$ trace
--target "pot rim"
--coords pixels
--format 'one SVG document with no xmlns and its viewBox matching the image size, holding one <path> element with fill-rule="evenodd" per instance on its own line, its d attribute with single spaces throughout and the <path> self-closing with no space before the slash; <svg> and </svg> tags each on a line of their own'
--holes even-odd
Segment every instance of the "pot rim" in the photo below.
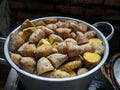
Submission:
<svg viewBox="0 0 120 90">
<path fill-rule="evenodd" d="M 39 76 L 33 74 L 29 74 L 31 73 L 25 71 L 21 69 L 15 64 L 14 63 L 11 58 L 9 54 L 9 44 L 10 34 L 15 32 L 19 30 L 18 29 L 21 27 L 19 26 L 12 31 L 8 36 L 5 42 L 4 49 L 4 53 L 7 60 L 10 65 L 18 72 L 32 78 L 41 80 L 46 81 L 52 81 L 56 82 L 69 81 L 79 79 L 85 77 L 86 77 L 92 74 L 99 69 L 100 69 L 100 67 L 104 64 L 107 59 L 109 52 L 109 47 L 107 39 L 105 37 L 97 28 L 90 24 L 82 20 L 77 19 L 69 17 L 57 16 L 51 16 L 49 17 L 45 17 L 32 20 L 30 21 L 34 22 L 47 18 L 58 18 L 69 19 L 84 23 L 88 25 L 89 27 L 93 28 L 93 31 L 94 29 L 103 41 L 103 43 L 105 47 L 105 51 L 102 57 L 103 57 L 98 65 L 96 66 L 92 69 L 85 73 L 81 75 L 73 76 L 75 77 L 63 78 L 50 78 Z"/>
</svg>

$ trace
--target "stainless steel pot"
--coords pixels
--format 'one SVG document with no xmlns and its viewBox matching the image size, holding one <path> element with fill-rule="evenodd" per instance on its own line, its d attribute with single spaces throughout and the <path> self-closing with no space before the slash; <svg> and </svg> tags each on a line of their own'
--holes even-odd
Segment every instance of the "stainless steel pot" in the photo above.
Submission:
<svg viewBox="0 0 120 90">
<path fill-rule="evenodd" d="M 39 90 L 37 89 L 42 90 L 87 90 L 90 83 L 94 77 L 97 72 L 100 68 L 105 62 L 106 61 L 109 54 L 109 50 L 108 39 L 109 41 L 112 37 L 114 33 L 114 29 L 112 25 L 110 23 L 106 22 L 99 22 L 92 25 L 84 21 L 72 18 L 66 17 L 54 16 L 54 17 L 55 18 L 59 18 L 75 20 L 79 22 L 85 23 L 86 24 L 91 28 L 97 32 L 97 37 L 101 38 L 105 47 L 105 51 L 102 57 L 102 59 L 100 63 L 95 67 L 86 73 L 81 75 L 76 76 L 68 78 L 48 78 L 34 75 L 27 72 L 21 69 L 13 63 L 9 54 L 9 43 L 10 35 L 7 37 L 5 43 L 4 48 L 4 52 L 6 59 L 8 62 L 12 67 L 13 68 L 17 71 L 19 77 L 23 84 L 26 89 L 27 90 Z M 111 32 L 107 37 L 105 37 L 102 32 L 95 27 L 99 27 L 98 26 L 102 27 L 103 26 L 108 27 Z M 53 18 L 53 17 L 44 17 L 45 18 L 40 18 L 32 20 L 32 22 L 36 22 L 43 19 L 48 18 Z M 20 26 L 15 29 L 10 33 L 14 33 L 18 31 L 20 27 Z"/>
</svg>

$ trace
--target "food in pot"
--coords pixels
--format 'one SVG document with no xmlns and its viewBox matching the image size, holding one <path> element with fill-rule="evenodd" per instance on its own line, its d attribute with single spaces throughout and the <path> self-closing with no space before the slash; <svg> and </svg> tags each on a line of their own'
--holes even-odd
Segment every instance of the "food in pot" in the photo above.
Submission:
<svg viewBox="0 0 120 90">
<path fill-rule="evenodd" d="M 96 32 L 87 25 L 81 22 L 76 21 L 71 19 L 53 18 L 45 18 L 47 19 L 40 20 L 33 23 L 28 19 L 20 26 L 19 31 L 11 34 L 10 37 L 9 47 L 11 58 L 16 65 L 20 68 L 32 74 L 33 74 L 44 77 L 55 78 L 64 78 L 71 77 L 83 74 L 89 71 L 90 69 L 95 67 L 101 60 L 102 56 L 104 53 L 104 46 L 102 41 L 99 37 L 98 39 Z"/>
</svg>

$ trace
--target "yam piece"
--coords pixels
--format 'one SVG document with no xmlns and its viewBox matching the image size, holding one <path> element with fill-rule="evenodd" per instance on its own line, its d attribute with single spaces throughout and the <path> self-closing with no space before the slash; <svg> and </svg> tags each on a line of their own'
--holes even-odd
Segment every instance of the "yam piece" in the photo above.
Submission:
<svg viewBox="0 0 120 90">
<path fill-rule="evenodd" d="M 63 42 L 59 43 L 56 47 L 56 48 L 58 51 L 58 53 L 67 54 L 68 50 L 68 48 L 65 42 Z"/>
<path fill-rule="evenodd" d="M 66 43 L 67 44 L 72 43 L 73 45 L 77 45 L 77 41 L 71 38 L 68 38 L 64 40 Z"/>
<path fill-rule="evenodd" d="M 54 53 L 56 54 L 52 54 L 48 56 L 47 57 L 55 68 L 57 68 L 66 61 L 67 61 L 68 57 L 68 56 L 64 54 Z"/>
<path fill-rule="evenodd" d="M 19 54 L 10 52 L 10 55 L 14 63 L 19 66 L 20 59 L 23 57 Z"/>
<path fill-rule="evenodd" d="M 94 51 L 94 53 L 96 53 L 100 55 L 102 55 L 103 54 L 105 50 L 104 45 L 98 43 L 94 43 L 93 42 L 92 47 Z"/>
<path fill-rule="evenodd" d="M 37 74 L 39 75 L 49 71 L 54 70 L 54 68 L 48 59 L 44 57 L 43 57 L 39 59 L 37 63 Z"/>
<path fill-rule="evenodd" d="M 41 20 L 41 21 L 36 22 L 35 25 L 36 26 L 46 26 L 46 23 L 45 22 Z"/>
<path fill-rule="evenodd" d="M 57 30 L 56 28 L 56 33 L 64 39 L 68 37 L 71 31 L 71 29 L 67 28 L 58 28 Z"/>
<path fill-rule="evenodd" d="M 34 52 L 36 49 L 36 48 L 35 44 L 30 44 L 27 42 L 23 44 L 18 50 L 18 51 L 22 56 L 29 57 L 33 57 L 34 56 Z"/>
<path fill-rule="evenodd" d="M 70 77 L 70 74 L 64 71 L 59 70 L 56 70 L 42 74 L 42 76 L 52 78 L 65 78 Z"/>
<path fill-rule="evenodd" d="M 45 32 L 46 36 L 50 36 L 49 35 L 54 33 L 54 31 L 44 26 L 39 26 L 36 28 L 40 29 Z"/>
<path fill-rule="evenodd" d="M 75 45 L 71 43 L 70 43 L 66 46 L 68 46 L 68 55 L 69 57 L 73 57 L 78 56 L 83 53 L 83 49 L 81 49 L 81 47 L 77 45 Z"/>
<path fill-rule="evenodd" d="M 85 52 L 92 52 L 93 50 L 92 45 L 88 43 L 86 44 L 80 45 L 79 47 L 83 50 L 82 54 Z"/>
<path fill-rule="evenodd" d="M 100 62 L 101 58 L 102 57 L 98 54 L 89 52 L 85 52 L 83 55 L 85 65 L 87 66 L 85 67 L 92 68 L 94 66 L 95 66 Z"/>
<path fill-rule="evenodd" d="M 20 30 L 22 30 L 29 27 L 35 27 L 34 23 L 33 23 L 28 19 L 26 19 L 22 24 L 20 28 Z"/>
<path fill-rule="evenodd" d="M 73 71 L 69 71 L 71 72 L 67 72 L 69 73 L 71 77 L 76 76 L 76 73 Z"/>
<path fill-rule="evenodd" d="M 68 72 L 72 71 L 77 68 L 82 66 L 82 62 L 79 60 L 73 60 L 75 61 L 71 61 L 63 65 L 59 68 L 60 70 Z"/>
<path fill-rule="evenodd" d="M 31 35 L 29 39 L 29 42 L 32 43 L 36 44 L 37 43 L 43 38 L 45 37 L 45 33 L 40 29 L 36 29 Z"/>
<path fill-rule="evenodd" d="M 88 43 L 88 38 L 81 32 L 77 31 L 76 33 L 77 35 L 76 40 L 78 44 L 83 44 Z"/>
<path fill-rule="evenodd" d="M 89 39 L 89 44 L 97 43 L 102 44 L 103 42 L 101 39 L 97 38 L 93 38 Z"/>
<path fill-rule="evenodd" d="M 43 20 L 44 22 L 48 24 L 55 23 L 59 20 L 56 18 L 47 18 Z"/>
<path fill-rule="evenodd" d="M 37 47 L 38 47 L 43 44 L 46 44 L 51 45 L 47 39 L 42 39 L 38 42 Z"/>
<path fill-rule="evenodd" d="M 88 26 L 87 25 L 83 23 L 79 23 L 77 26 L 79 31 L 83 32 L 83 33 L 87 32 L 88 28 Z"/>
<path fill-rule="evenodd" d="M 42 46 L 37 47 L 37 49 L 35 51 L 35 57 L 38 58 L 45 57 L 53 53 L 53 47 L 51 45 L 45 44 L 40 45 Z"/>
<path fill-rule="evenodd" d="M 9 48 L 11 52 L 15 52 L 25 41 L 16 33 L 12 33 L 10 36 Z"/>
<path fill-rule="evenodd" d="M 88 70 L 87 68 L 79 68 L 77 72 L 77 75 L 80 75 L 85 73 L 89 71 Z"/>
<path fill-rule="evenodd" d="M 20 67 L 24 70 L 30 73 L 33 73 L 35 69 L 36 63 L 35 59 L 32 57 L 22 57 L 20 61 Z"/>
<path fill-rule="evenodd" d="M 96 31 L 90 30 L 92 31 L 88 31 L 84 34 L 85 36 L 85 37 L 89 38 L 87 39 L 94 38 L 96 35 Z"/>
<path fill-rule="evenodd" d="M 49 37 L 49 41 L 51 44 L 55 42 L 62 42 L 63 40 L 61 37 L 55 34 L 51 34 Z"/>
<path fill-rule="evenodd" d="M 54 31 L 57 29 L 57 25 L 55 24 L 48 24 L 46 27 Z"/>
</svg>

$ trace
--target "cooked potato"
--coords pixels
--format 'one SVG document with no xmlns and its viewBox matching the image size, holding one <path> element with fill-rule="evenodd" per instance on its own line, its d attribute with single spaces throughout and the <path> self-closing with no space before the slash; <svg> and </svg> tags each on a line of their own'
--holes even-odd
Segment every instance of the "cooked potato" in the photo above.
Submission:
<svg viewBox="0 0 120 90">
<path fill-rule="evenodd" d="M 76 40 L 78 44 L 83 44 L 88 43 L 88 38 L 81 32 L 77 31 L 76 33 L 77 35 Z"/>
<path fill-rule="evenodd" d="M 77 45 L 77 44 L 76 40 L 75 40 L 71 38 L 68 38 L 64 40 L 66 44 L 73 43 L 71 44 Z"/>
<path fill-rule="evenodd" d="M 68 72 L 72 71 L 77 68 L 82 66 L 82 61 L 78 60 L 73 60 L 75 61 L 71 61 L 63 65 L 59 68 L 60 70 Z"/>
<path fill-rule="evenodd" d="M 46 26 L 46 23 L 45 22 L 41 20 L 41 21 L 36 22 L 35 25 L 36 26 L 42 26 L 40 25 L 45 26 Z"/>
<path fill-rule="evenodd" d="M 77 75 L 80 75 L 85 73 L 89 71 L 88 70 L 87 68 L 79 68 L 77 72 Z"/>
<path fill-rule="evenodd" d="M 103 43 L 101 39 L 97 38 L 92 38 L 90 39 L 89 40 L 90 45 L 91 44 L 96 43 L 102 44 Z"/>
<path fill-rule="evenodd" d="M 22 56 L 29 57 L 33 57 L 34 56 L 34 52 L 36 49 L 36 48 L 35 44 L 30 44 L 27 42 L 23 44 L 18 50 L 18 51 Z"/>
<path fill-rule="evenodd" d="M 68 56 L 64 54 L 63 54 L 55 53 L 57 54 L 52 54 L 48 56 L 47 57 L 53 65 L 56 69 L 57 68 L 62 64 L 68 59 Z"/>
<path fill-rule="evenodd" d="M 32 57 L 22 57 L 20 61 L 20 64 L 21 68 L 30 73 L 33 73 L 35 70 L 36 62 L 34 58 Z"/>
<path fill-rule="evenodd" d="M 45 37 L 45 33 L 40 29 L 36 29 L 31 35 L 29 39 L 30 44 L 31 43 L 35 43 L 35 44 L 39 42 L 41 39 Z"/>
<path fill-rule="evenodd" d="M 55 34 L 51 34 L 49 37 L 49 41 L 51 44 L 55 42 L 63 42 L 63 39 L 59 36 Z"/>
<path fill-rule="evenodd" d="M 59 43 L 56 47 L 56 49 L 57 49 L 59 53 L 66 54 L 67 54 L 68 50 L 67 44 L 64 42 Z"/>
<path fill-rule="evenodd" d="M 75 32 L 71 32 L 68 37 L 71 38 L 76 39 L 76 38 L 77 34 L 76 36 Z"/>
<path fill-rule="evenodd" d="M 84 34 L 86 38 L 87 36 L 88 39 L 93 38 L 96 36 L 96 32 L 92 30 L 90 31 L 89 31 Z"/>
<path fill-rule="evenodd" d="M 25 41 L 16 33 L 12 33 L 10 36 L 9 48 L 11 52 L 15 52 Z"/>
<path fill-rule="evenodd" d="M 42 76 L 52 78 L 63 78 L 70 77 L 70 74 L 64 71 L 58 70 L 53 70 L 55 71 L 48 72 L 44 74 L 42 74 Z"/>
<path fill-rule="evenodd" d="M 71 77 L 76 76 L 76 73 L 73 71 L 69 71 L 71 72 L 67 72 L 69 73 Z"/>
<path fill-rule="evenodd" d="M 43 20 L 44 22 L 48 24 L 55 23 L 59 20 L 56 18 L 47 18 Z"/>
<path fill-rule="evenodd" d="M 10 52 L 10 55 L 14 63 L 19 66 L 20 59 L 23 57 L 19 54 Z"/>
<path fill-rule="evenodd" d="M 95 66 L 100 62 L 101 58 L 102 57 L 98 54 L 89 52 L 85 52 L 83 56 L 84 57 L 84 61 L 85 65 L 89 68 L 91 68 Z"/>
<path fill-rule="evenodd" d="M 51 45 L 47 39 L 42 39 L 38 42 L 37 47 L 38 47 L 43 44 L 46 44 Z"/>
<path fill-rule="evenodd" d="M 49 71 L 54 70 L 54 68 L 48 59 L 44 57 L 43 57 L 39 59 L 37 63 L 37 74 L 40 75 L 41 74 Z"/>
<path fill-rule="evenodd" d="M 92 46 L 93 49 L 95 53 L 96 53 L 100 55 L 102 55 L 104 53 L 105 49 L 103 45 L 98 43 L 93 43 Z"/>
<path fill-rule="evenodd" d="M 35 27 L 35 25 L 28 19 L 26 19 L 22 24 L 20 28 L 20 30 L 22 30 L 29 27 Z"/>
<path fill-rule="evenodd" d="M 57 30 L 56 28 L 56 33 L 64 39 L 68 37 L 71 31 L 71 29 L 67 28 L 58 28 Z"/>
<path fill-rule="evenodd" d="M 37 49 L 35 51 L 35 57 L 38 58 L 45 57 L 53 53 L 53 47 L 51 45 L 45 44 L 40 45 L 42 46 L 37 47 Z"/>
<path fill-rule="evenodd" d="M 46 27 L 54 31 L 57 29 L 57 25 L 55 24 L 48 24 Z"/>
<path fill-rule="evenodd" d="M 49 35 L 54 33 L 54 31 L 44 26 L 39 26 L 36 28 L 40 29 L 45 32 L 46 36 L 50 36 Z"/>
</svg>

